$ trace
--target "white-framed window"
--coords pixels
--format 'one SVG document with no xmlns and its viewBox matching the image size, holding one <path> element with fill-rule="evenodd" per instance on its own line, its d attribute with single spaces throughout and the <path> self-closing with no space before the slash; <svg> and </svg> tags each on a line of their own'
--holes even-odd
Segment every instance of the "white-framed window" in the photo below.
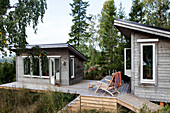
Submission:
<svg viewBox="0 0 170 113">
<path fill-rule="evenodd" d="M 42 61 L 44 62 L 42 62 L 40 58 L 36 57 L 33 59 L 29 57 L 25 56 L 21 56 L 23 57 L 24 72 L 24 76 L 31 77 L 36 77 L 49 78 L 49 60 L 48 58 L 47 62 Z M 41 62 L 42 64 L 44 66 L 41 66 Z"/>
<path fill-rule="evenodd" d="M 31 75 L 31 63 L 30 58 L 26 57 L 23 58 L 24 66 L 24 75 Z"/>
<path fill-rule="evenodd" d="M 71 74 L 71 78 L 74 78 L 75 77 L 74 70 L 74 57 L 71 57 L 70 60 L 70 68 Z"/>
<path fill-rule="evenodd" d="M 155 58 L 155 43 L 145 43 L 147 44 L 142 44 L 140 45 L 141 51 L 141 60 L 140 71 L 141 71 L 140 73 L 141 83 L 155 83 L 155 65 L 156 65 L 155 61 L 156 63 Z"/>
</svg>

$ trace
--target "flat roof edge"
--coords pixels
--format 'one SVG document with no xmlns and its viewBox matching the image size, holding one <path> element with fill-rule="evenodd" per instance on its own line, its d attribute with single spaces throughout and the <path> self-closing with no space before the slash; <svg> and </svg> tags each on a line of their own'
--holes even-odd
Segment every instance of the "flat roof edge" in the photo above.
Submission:
<svg viewBox="0 0 170 113">
<path fill-rule="evenodd" d="M 69 44 L 67 43 L 60 43 L 56 44 L 40 44 L 30 45 L 26 45 L 26 49 L 32 49 L 32 47 L 37 46 L 38 46 L 43 49 L 49 49 L 52 48 L 50 49 L 55 48 L 67 48 L 72 51 L 80 57 L 85 61 L 88 61 L 88 59 L 81 53 L 76 49 Z M 17 49 L 13 47 L 12 47 L 13 50 Z"/>
<path fill-rule="evenodd" d="M 163 28 L 158 29 L 157 27 L 150 27 L 146 25 L 146 26 L 143 24 L 136 24 L 138 23 L 135 24 L 134 22 L 119 20 L 121 19 L 115 19 L 114 22 L 114 26 L 117 26 L 127 28 L 133 30 L 141 31 L 144 32 L 152 34 L 161 36 L 165 37 L 170 38 L 170 29 L 168 32 L 167 28 L 165 31 Z"/>
</svg>

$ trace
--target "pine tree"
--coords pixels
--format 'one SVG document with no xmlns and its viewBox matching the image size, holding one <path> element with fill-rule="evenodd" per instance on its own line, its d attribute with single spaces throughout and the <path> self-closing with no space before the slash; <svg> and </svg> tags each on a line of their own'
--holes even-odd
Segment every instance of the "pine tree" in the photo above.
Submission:
<svg viewBox="0 0 170 113">
<path fill-rule="evenodd" d="M 114 0 L 109 0 L 104 3 L 103 8 L 101 12 L 100 25 L 99 32 L 98 30 L 99 34 L 99 44 L 102 50 L 102 54 L 106 54 L 103 56 L 105 56 L 103 60 L 104 60 L 103 66 L 107 66 L 109 70 L 110 68 L 111 70 L 111 68 L 113 64 L 114 50 L 117 45 L 118 39 L 117 40 L 117 35 L 118 31 L 117 30 L 114 26 L 114 17 L 116 17 L 116 8 L 114 2 Z"/>
<path fill-rule="evenodd" d="M 129 20 L 135 22 L 140 23 L 144 23 L 145 19 L 143 18 L 145 17 L 144 6 L 143 2 L 142 2 L 139 0 L 132 0 L 132 5 L 131 10 L 129 14 Z"/>
<path fill-rule="evenodd" d="M 90 67 L 95 65 L 97 60 L 96 54 L 97 56 L 97 52 L 96 48 L 98 35 L 97 30 L 97 23 L 96 25 L 97 21 L 96 23 L 97 19 L 97 16 L 91 15 L 92 18 L 91 19 L 89 22 L 89 25 L 88 30 L 90 34 L 90 36 L 88 40 L 88 45 L 89 53 L 88 51 L 89 65 Z"/>
<path fill-rule="evenodd" d="M 72 12 L 70 15 L 73 16 L 72 23 L 73 21 L 73 24 L 71 28 L 71 33 L 70 31 L 69 36 L 72 38 L 70 39 L 69 39 L 68 43 L 72 44 L 75 47 L 77 47 L 81 48 L 82 50 L 84 45 L 86 47 L 85 43 L 87 42 L 89 35 L 89 33 L 85 30 L 87 29 L 89 24 L 85 21 L 90 20 L 90 17 L 87 17 L 86 14 L 86 9 L 89 5 L 88 2 L 84 2 L 83 0 L 73 0 L 73 2 L 74 3 L 70 4 Z M 79 46 L 81 45 L 82 47 L 80 47 Z"/>
<path fill-rule="evenodd" d="M 126 9 L 124 7 L 123 9 L 122 2 L 120 2 L 119 9 L 117 15 L 119 19 L 126 19 L 126 15 L 124 10 Z"/>
<path fill-rule="evenodd" d="M 130 40 L 126 38 L 119 32 L 117 36 L 118 42 L 117 41 L 117 46 L 114 50 L 114 63 L 113 68 L 117 70 L 121 70 L 123 72 L 124 65 L 123 58 L 124 60 L 123 54 L 124 56 L 124 48 L 126 48 L 130 46 Z M 126 15 L 124 10 L 126 9 L 124 7 L 123 9 L 122 3 L 120 3 L 119 8 L 117 14 L 117 18 L 125 20 L 126 19 Z"/>
<path fill-rule="evenodd" d="M 145 5 L 145 10 L 147 19 L 147 23 L 146 24 L 159 27 L 168 28 L 170 29 L 170 4 L 169 0 L 143 0 L 143 2 Z"/>
</svg>

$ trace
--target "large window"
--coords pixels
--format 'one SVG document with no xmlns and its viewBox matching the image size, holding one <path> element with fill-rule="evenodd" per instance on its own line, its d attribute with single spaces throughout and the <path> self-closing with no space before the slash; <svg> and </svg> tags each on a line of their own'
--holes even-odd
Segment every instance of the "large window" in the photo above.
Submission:
<svg viewBox="0 0 170 113">
<path fill-rule="evenodd" d="M 30 58 L 26 58 L 28 57 L 24 58 L 24 75 L 30 75 L 31 74 L 30 71 L 31 73 L 30 68 Z"/>
<path fill-rule="evenodd" d="M 24 75 L 28 76 L 37 77 L 49 77 L 49 64 L 48 66 L 49 61 L 47 60 L 42 61 L 37 57 L 36 57 L 32 59 L 33 58 L 23 57 L 24 69 Z"/>
<path fill-rule="evenodd" d="M 141 44 L 141 67 L 140 65 L 141 69 L 141 83 L 155 83 L 155 44 Z"/>
<path fill-rule="evenodd" d="M 32 67 L 33 73 L 33 75 L 38 76 L 40 76 L 40 62 L 38 57 L 33 59 L 32 60 L 32 65 L 33 69 Z"/>
<path fill-rule="evenodd" d="M 40 63 L 42 63 L 42 76 L 49 76 L 49 58 L 46 62 L 46 60 L 44 60 Z"/>
</svg>

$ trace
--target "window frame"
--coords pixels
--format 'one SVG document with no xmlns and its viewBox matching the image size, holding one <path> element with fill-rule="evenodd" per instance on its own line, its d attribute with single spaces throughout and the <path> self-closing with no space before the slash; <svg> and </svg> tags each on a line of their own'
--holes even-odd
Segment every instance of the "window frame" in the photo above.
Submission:
<svg viewBox="0 0 170 113">
<path fill-rule="evenodd" d="M 71 79 L 74 79 L 75 78 L 75 73 L 74 73 L 75 70 L 74 69 L 75 66 L 74 66 L 75 64 L 74 64 L 74 57 L 70 57 L 70 60 L 73 60 L 73 75 L 71 75 Z M 70 67 L 71 68 L 71 66 Z M 70 61 L 71 62 L 71 61 Z M 72 64 L 71 64 L 72 65 Z"/>
<path fill-rule="evenodd" d="M 23 64 L 23 76 L 26 77 L 40 78 L 49 78 L 51 76 L 42 76 L 42 72 L 41 63 L 42 63 L 40 57 L 39 59 L 36 55 L 35 58 L 36 56 L 39 60 L 39 75 L 33 75 L 32 66 L 31 67 L 32 63 L 32 58 L 31 60 L 30 56 L 22 56 Z M 30 66 L 30 75 L 25 75 L 24 72 L 24 58 L 26 58 L 26 57 L 30 58 L 31 65 Z M 49 58 L 48 57 L 48 59 L 49 59 Z M 49 67 L 48 66 L 48 68 L 49 68 Z"/>
<path fill-rule="evenodd" d="M 31 63 L 30 66 L 30 74 L 25 74 L 24 71 L 25 68 L 24 67 L 25 66 L 24 63 L 24 59 L 28 57 L 30 60 L 30 57 L 28 56 L 22 56 L 23 65 L 23 75 L 27 77 L 31 76 L 32 74 L 31 67 Z M 32 60 L 29 61 L 32 62 Z"/>
<path fill-rule="evenodd" d="M 155 82 L 156 74 L 156 50 L 155 43 L 144 43 L 140 44 L 140 49 L 141 55 L 140 62 L 141 60 L 140 65 L 140 79 L 141 83 L 148 83 L 155 84 L 156 80 Z M 152 80 L 148 79 L 143 79 L 143 46 L 147 46 L 150 45 L 153 47 L 153 54 L 152 52 L 153 56 L 152 59 L 153 57 L 153 79 Z"/>
</svg>

